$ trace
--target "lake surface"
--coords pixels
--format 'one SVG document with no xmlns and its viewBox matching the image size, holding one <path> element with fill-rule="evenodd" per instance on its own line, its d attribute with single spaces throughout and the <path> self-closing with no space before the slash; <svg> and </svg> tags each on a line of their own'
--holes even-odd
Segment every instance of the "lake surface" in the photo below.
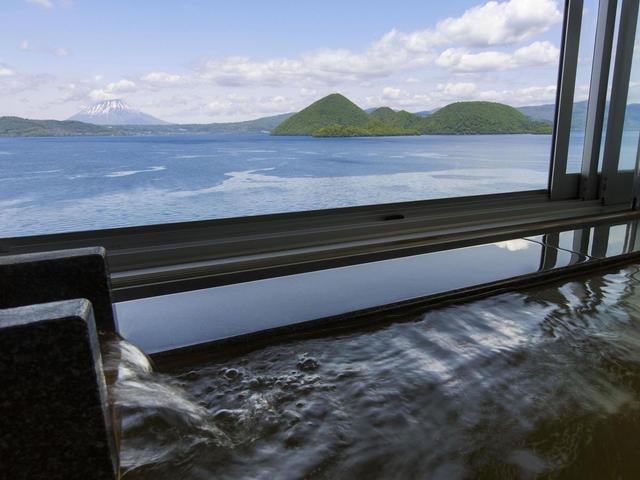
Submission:
<svg viewBox="0 0 640 480">
<path fill-rule="evenodd" d="M 547 188 L 551 135 L 519 135 L 443 136 L 319 139 L 308 137 L 274 137 L 263 134 L 225 134 L 206 136 L 24 138 L 0 138 L 0 237 L 5 237 L 139 225 L 342 207 Z M 572 134 L 572 152 L 579 150 L 583 140 L 581 134 Z M 575 169 L 578 164 L 576 157 L 570 168 Z"/>
<path fill-rule="evenodd" d="M 577 479 L 637 479 L 640 466 L 640 267 L 630 267 L 415 314 L 392 324 L 351 333 L 284 343 L 236 357 L 162 374 L 149 372 L 141 355 L 131 346 L 123 343 L 124 352 L 106 356 L 107 371 L 119 370 L 121 377 L 112 392 L 122 414 L 121 461 L 128 480 L 178 478 L 183 480 L 226 479 L 432 479 L 436 480 L 542 478 Z"/>
</svg>

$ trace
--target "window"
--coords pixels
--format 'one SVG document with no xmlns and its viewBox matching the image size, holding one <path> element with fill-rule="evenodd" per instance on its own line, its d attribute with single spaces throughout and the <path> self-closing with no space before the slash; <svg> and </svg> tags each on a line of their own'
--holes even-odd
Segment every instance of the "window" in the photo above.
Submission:
<svg viewBox="0 0 640 480">
<path fill-rule="evenodd" d="M 624 120 L 622 141 L 619 164 L 619 168 L 623 170 L 634 170 L 636 166 L 640 128 L 640 47 L 637 45 L 640 40 L 640 33 L 636 26 L 635 38 L 632 58 L 627 100 L 624 116 Z"/>
<path fill-rule="evenodd" d="M 11 0 L 0 5 L 0 92 L 0 237 L 5 237 L 248 216 L 542 189 L 547 187 L 564 8 L 557 0 L 462 0 L 451 2 L 405 1 L 401 7 L 377 0 L 364 5 L 350 2 L 234 2 L 217 5 L 201 0 L 179 5 L 169 2 L 89 2 Z M 595 4 L 584 12 L 593 15 Z"/>
<path fill-rule="evenodd" d="M 583 9 L 575 87 L 567 167 L 567 173 L 577 173 L 581 171 L 585 137 L 590 79 L 593 66 L 594 46 L 598 15 L 598 0 L 588 0 L 584 2 Z"/>
</svg>

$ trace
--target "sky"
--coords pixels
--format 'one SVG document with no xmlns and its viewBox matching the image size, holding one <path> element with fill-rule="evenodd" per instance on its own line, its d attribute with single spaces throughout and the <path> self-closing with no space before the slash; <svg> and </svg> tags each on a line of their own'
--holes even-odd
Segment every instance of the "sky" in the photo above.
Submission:
<svg viewBox="0 0 640 480">
<path fill-rule="evenodd" d="M 399 2 L 364 0 L 305 2 L 298 0 L 243 1 L 183 0 L 0 0 L 0 114 L 40 119 L 66 119 L 85 107 L 102 100 L 120 98 L 136 108 L 170 122 L 185 123 L 236 121 L 296 111 L 327 94 L 339 91 L 364 108 L 384 106 L 412 111 L 431 110 L 455 101 L 490 100 L 517 106 L 554 103 L 564 2 L 556 0 L 513 0 L 491 1 L 469 0 L 403 0 Z M 581 45 L 577 100 L 586 97 L 595 18 L 594 0 L 586 0 L 583 23 L 584 49 Z"/>
</svg>

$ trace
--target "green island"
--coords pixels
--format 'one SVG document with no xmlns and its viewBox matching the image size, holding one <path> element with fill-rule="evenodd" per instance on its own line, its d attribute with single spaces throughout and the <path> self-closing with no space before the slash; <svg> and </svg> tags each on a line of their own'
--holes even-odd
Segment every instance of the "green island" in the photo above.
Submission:
<svg viewBox="0 0 640 480">
<path fill-rule="evenodd" d="M 382 107 L 368 113 L 342 95 L 335 93 L 322 98 L 281 123 L 271 131 L 271 135 L 297 135 L 321 137 L 351 137 L 417 135 L 459 135 L 482 134 L 549 134 L 553 131 L 551 122 L 532 119 L 513 107 L 499 103 L 479 101 L 452 103 L 432 113 L 426 114 L 415 114 L 402 110 L 396 111 L 388 107 Z"/>
</svg>

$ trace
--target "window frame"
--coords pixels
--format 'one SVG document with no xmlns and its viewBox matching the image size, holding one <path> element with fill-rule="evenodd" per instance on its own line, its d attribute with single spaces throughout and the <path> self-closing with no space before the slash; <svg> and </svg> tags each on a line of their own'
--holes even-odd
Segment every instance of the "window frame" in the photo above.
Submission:
<svg viewBox="0 0 640 480">
<path fill-rule="evenodd" d="M 634 193 L 633 189 L 638 170 L 619 170 L 619 163 L 632 66 L 639 8 L 639 0 L 622 0 L 616 46 L 616 55 L 612 79 L 610 104 L 603 157 L 602 171 L 600 185 L 600 196 L 604 204 L 610 204 L 632 202 Z"/>
</svg>

